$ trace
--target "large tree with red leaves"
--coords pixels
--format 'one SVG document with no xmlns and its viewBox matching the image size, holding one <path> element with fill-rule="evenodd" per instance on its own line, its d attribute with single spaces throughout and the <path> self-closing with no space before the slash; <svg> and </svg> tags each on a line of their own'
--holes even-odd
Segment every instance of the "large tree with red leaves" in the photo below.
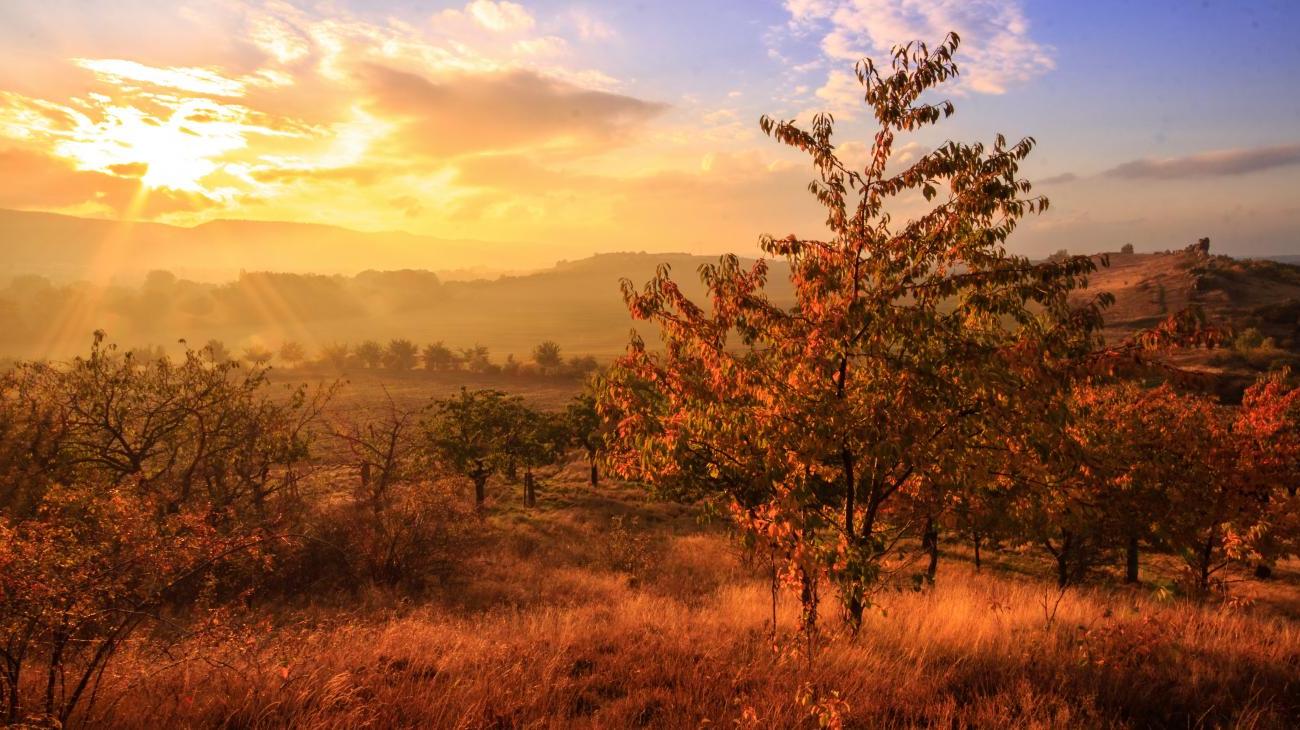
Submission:
<svg viewBox="0 0 1300 730">
<path fill-rule="evenodd" d="M 1095 347 L 1104 297 L 1073 306 L 1069 298 L 1096 266 L 1087 256 L 1036 264 L 1003 247 L 1023 216 L 1045 210 L 1049 203 L 1018 176 L 1018 166 L 1034 147 L 1032 138 L 1009 144 L 1001 135 L 990 146 L 949 142 L 904 167 L 893 161 L 898 136 L 938 122 L 954 113 L 952 103 L 925 101 L 926 92 L 955 76 L 956 34 L 936 47 L 915 43 L 894 49 L 891 71 L 884 75 L 868 60 L 856 66 L 865 101 L 878 126 L 865 167 L 854 170 L 837 155 L 830 115 L 817 115 L 806 130 L 792 121 L 761 120 L 764 133 L 809 155 L 818 176 L 808 187 L 828 213 L 826 238 L 762 237 L 765 256 L 787 261 L 795 300 L 787 305 L 767 296 L 768 258 L 745 266 L 733 255 L 700 270 L 711 301 L 704 307 L 686 298 L 665 267 L 640 291 L 624 281 L 624 294 L 633 316 L 659 326 L 663 347 L 653 350 L 636 336 L 608 379 L 601 405 L 619 420 L 610 459 L 617 472 L 676 494 L 706 498 L 728 509 L 740 526 L 769 542 L 785 559 L 785 574 L 801 593 L 807 629 L 815 625 L 819 583 L 828 576 L 838 588 L 850 623 L 856 629 L 873 584 L 897 561 L 899 539 L 917 533 L 912 510 L 895 510 L 901 494 L 949 489 L 974 453 L 1000 448 L 1004 432 L 1031 409 L 1043 419 L 1033 394 L 1053 387 L 1066 364 Z M 890 214 L 919 203 L 928 210 L 900 223 Z"/>
</svg>

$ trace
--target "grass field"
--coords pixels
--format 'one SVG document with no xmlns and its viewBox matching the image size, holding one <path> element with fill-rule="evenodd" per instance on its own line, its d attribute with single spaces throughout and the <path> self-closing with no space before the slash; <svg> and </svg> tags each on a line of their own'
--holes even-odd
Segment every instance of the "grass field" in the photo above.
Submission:
<svg viewBox="0 0 1300 730">
<path fill-rule="evenodd" d="M 1046 564 L 1031 554 L 995 552 L 978 573 L 956 545 L 945 545 L 936 585 L 929 589 L 885 588 L 857 638 L 845 634 L 827 587 L 822 631 L 811 658 L 797 632 L 797 602 L 787 594 L 777 603 L 775 633 L 766 565 L 747 562 L 720 526 L 688 506 L 652 501 L 634 486 L 612 483 L 590 489 L 580 462 L 544 476 L 537 508 L 524 509 L 517 485 L 493 482 L 487 508 L 453 575 L 415 594 L 359 583 L 341 593 L 293 596 L 251 610 L 216 636 L 180 643 L 161 656 L 154 642 L 143 642 L 111 669 L 95 712 L 122 728 L 193 727 L 449 727 L 453 728 L 574 727 L 866 727 L 1295 727 L 1300 707 L 1300 565 L 1284 563 L 1273 581 L 1236 583 L 1231 599 L 1198 604 L 1166 591 L 1172 565 L 1159 558 L 1144 566 L 1145 585 L 1130 589 L 1107 582 L 1058 594 Z"/>
</svg>

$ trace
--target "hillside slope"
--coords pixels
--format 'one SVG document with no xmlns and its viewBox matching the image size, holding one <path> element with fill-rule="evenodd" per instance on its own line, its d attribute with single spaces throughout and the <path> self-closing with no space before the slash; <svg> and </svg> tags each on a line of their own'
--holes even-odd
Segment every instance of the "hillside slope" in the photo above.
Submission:
<svg viewBox="0 0 1300 730">
<path fill-rule="evenodd" d="M 491 266 L 495 272 L 527 270 L 550 265 L 557 257 L 586 251 L 559 251 L 553 246 L 428 237 L 399 232 L 362 232 L 333 226 L 303 223 L 226 220 L 213 221 L 191 228 L 144 222 L 128 223 L 36 212 L 0 210 L 0 239 L 6 255 L 0 260 L 0 277 L 35 273 L 59 281 L 137 280 L 150 270 L 163 269 L 194 280 L 217 282 L 231 280 L 241 271 L 264 271 L 354 274 L 367 269 L 423 268 L 437 270 Z"/>
<path fill-rule="evenodd" d="M 1137 254 L 1109 254 L 1109 266 L 1102 267 L 1091 277 L 1088 294 L 1106 290 L 1115 296 L 1115 304 L 1106 311 L 1107 339 L 1115 342 L 1188 307 L 1200 307 L 1210 324 L 1225 329 L 1230 335 L 1253 329 L 1273 342 L 1261 359 L 1287 359 L 1287 353 L 1300 352 L 1300 266 L 1273 261 L 1209 255 L 1191 248 L 1176 252 Z M 1182 352 L 1177 359 L 1184 364 L 1233 368 L 1249 362 L 1235 362 L 1225 353 L 1201 352 Z"/>
</svg>

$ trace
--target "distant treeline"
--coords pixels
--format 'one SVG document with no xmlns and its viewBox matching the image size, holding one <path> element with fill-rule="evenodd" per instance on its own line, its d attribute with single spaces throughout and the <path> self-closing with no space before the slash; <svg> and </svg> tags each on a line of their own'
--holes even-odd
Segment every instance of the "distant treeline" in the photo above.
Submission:
<svg viewBox="0 0 1300 730">
<path fill-rule="evenodd" d="M 254 366 L 265 366 L 275 361 L 284 366 L 295 367 L 312 364 L 344 371 L 351 369 L 383 369 L 400 372 L 421 369 L 432 372 L 468 371 L 473 373 L 530 376 L 584 376 L 600 369 L 600 362 L 591 355 L 565 357 L 560 346 L 552 340 L 542 341 L 532 351 L 530 360 L 521 360 L 509 353 L 502 362 L 495 362 L 488 347 L 479 344 L 463 348 L 453 348 L 439 341 L 421 346 L 409 339 L 397 338 L 383 344 L 376 340 L 366 340 L 356 344 L 338 343 L 326 345 L 313 354 L 297 341 L 284 341 L 276 351 L 263 346 L 249 346 L 236 353 L 220 340 L 210 340 L 199 350 L 204 357 L 219 365 L 239 361 Z M 167 358 L 162 347 L 133 348 L 129 355 L 139 363 Z"/>
<path fill-rule="evenodd" d="M 396 271 L 365 271 L 353 277 L 264 272 L 243 273 L 238 280 L 215 285 L 182 279 L 167 271 L 152 271 L 139 286 L 100 285 L 83 282 L 59 285 L 42 276 L 17 276 L 0 289 L 0 313 L 7 325 L 0 333 L 0 344 L 26 344 L 40 342 L 48 335 L 53 322 L 86 329 L 79 319 L 92 316 L 91 329 L 105 328 L 126 337 L 182 331 L 193 332 L 235 327 L 257 327 L 268 323 L 307 322 L 372 315 L 388 315 L 434 307 L 444 296 L 442 281 L 431 271 L 404 270 Z"/>
</svg>

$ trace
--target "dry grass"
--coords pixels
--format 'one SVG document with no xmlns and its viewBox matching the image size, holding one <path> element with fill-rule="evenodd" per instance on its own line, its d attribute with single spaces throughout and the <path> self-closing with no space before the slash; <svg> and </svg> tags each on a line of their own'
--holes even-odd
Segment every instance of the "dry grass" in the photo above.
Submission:
<svg viewBox="0 0 1300 730">
<path fill-rule="evenodd" d="M 955 558 L 942 563 L 937 586 L 924 592 L 885 590 L 858 639 L 847 637 L 833 615 L 826 618 L 819 648 L 810 663 L 795 635 L 796 608 L 788 597 L 780 604 L 776 643 L 771 638 L 769 593 L 760 568 L 746 568 L 726 539 L 679 506 L 647 503 L 632 489 L 616 485 L 593 493 L 577 484 L 577 469 L 543 491 L 543 508 L 525 512 L 508 489 L 498 489 L 494 515 L 482 526 L 491 539 L 457 584 L 416 601 L 364 588 L 348 599 L 275 610 L 275 629 L 250 624 L 211 647 L 190 646 L 195 658 L 164 666 L 144 647 L 118 664 L 104 693 L 115 701 L 112 726 L 127 728 L 188 727 L 456 727 L 816 727 L 809 705 L 819 703 L 850 727 L 1181 727 L 1198 726 L 1289 727 L 1300 717 L 1300 634 L 1294 620 L 1265 606 L 1230 603 L 1202 606 L 1143 590 L 1085 589 L 1059 595 L 1046 581 L 1002 571 L 979 572 Z M 1290 578 L 1267 588 L 1275 602 L 1300 596 Z M 813 692 L 813 702 L 795 701 L 805 686 Z"/>
</svg>

